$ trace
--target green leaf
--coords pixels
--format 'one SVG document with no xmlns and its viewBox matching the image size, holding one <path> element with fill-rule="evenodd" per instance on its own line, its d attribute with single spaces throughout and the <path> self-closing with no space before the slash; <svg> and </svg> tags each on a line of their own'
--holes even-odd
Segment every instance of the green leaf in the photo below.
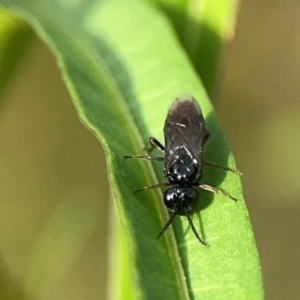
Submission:
<svg viewBox="0 0 300 300">
<path fill-rule="evenodd" d="M 207 91 L 211 97 L 215 96 L 216 90 L 219 85 L 220 70 L 224 70 L 224 59 L 222 60 L 224 53 L 224 49 L 232 39 L 234 35 L 236 20 L 236 13 L 239 0 L 204 0 L 200 1 L 196 0 L 149 0 L 157 5 L 165 12 L 172 22 L 175 28 L 179 38 L 200 76 Z"/>
<path fill-rule="evenodd" d="M 205 158 L 209 161 L 234 168 L 234 161 L 203 87 L 185 53 L 177 41 L 172 28 L 160 12 L 143 2 L 135 0 L 118 1 L 31 1 L 1 0 L 0 2 L 26 20 L 49 46 L 56 56 L 65 82 L 69 89 L 80 118 L 102 143 L 107 156 L 109 178 L 129 246 L 131 274 L 134 284 L 134 296 L 138 299 L 262 299 L 262 292 L 259 261 L 247 212 L 242 196 L 239 176 L 207 168 L 202 182 L 219 187 L 240 200 L 236 203 L 223 197 L 201 192 L 199 202 L 192 217 L 196 227 L 210 247 L 203 247 L 195 238 L 184 217 L 176 217 L 173 224 L 175 237 L 171 228 L 159 241 L 155 238 L 168 219 L 168 213 L 163 205 L 161 192 L 154 190 L 135 195 L 133 190 L 155 183 L 165 181 L 160 163 L 153 163 L 154 170 L 149 162 L 137 160 L 125 161 L 122 156 L 130 154 L 140 154 L 150 136 L 154 136 L 163 142 L 162 128 L 167 109 L 172 99 L 184 92 L 192 93 L 199 102 L 206 118 L 207 126 L 212 135 L 205 148 Z"/>
</svg>

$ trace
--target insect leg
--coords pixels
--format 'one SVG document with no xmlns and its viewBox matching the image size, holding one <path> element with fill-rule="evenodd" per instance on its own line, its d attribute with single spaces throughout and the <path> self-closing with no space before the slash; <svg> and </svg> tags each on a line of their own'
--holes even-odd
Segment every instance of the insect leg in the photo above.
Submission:
<svg viewBox="0 0 300 300">
<path fill-rule="evenodd" d="M 149 160 L 164 161 L 164 158 L 162 157 L 153 157 L 146 155 L 141 155 L 135 156 L 131 155 L 129 156 L 124 156 L 125 159 L 131 158 L 136 159 L 140 159 L 138 158 Z"/>
<path fill-rule="evenodd" d="M 192 228 L 192 230 L 195 236 L 202 245 L 203 243 L 203 245 L 207 246 L 209 245 L 205 243 L 200 237 L 197 231 L 196 232 L 196 228 L 195 228 L 191 218 L 189 214 L 187 213 L 186 215 L 191 228 Z"/>
<path fill-rule="evenodd" d="M 163 152 L 164 152 L 164 148 L 165 149 L 163 145 L 156 139 L 153 137 L 151 137 L 149 138 L 150 148 L 145 148 L 143 149 L 148 151 L 146 152 L 150 152 L 155 148 L 156 148 Z"/>
<path fill-rule="evenodd" d="M 241 176 L 242 174 L 243 173 L 238 170 L 235 170 L 230 168 L 226 168 L 210 162 L 204 161 L 203 160 L 203 164 L 209 166 L 215 167 L 218 168 L 231 172 L 236 173 Z"/>
<path fill-rule="evenodd" d="M 135 193 L 136 193 L 150 189 L 160 188 L 172 185 L 169 183 L 159 183 L 161 184 L 157 184 L 145 187 L 141 189 L 135 191 Z"/>
<path fill-rule="evenodd" d="M 209 191 L 211 192 L 220 194 L 229 198 L 235 201 L 237 201 L 237 199 L 224 192 L 219 189 L 212 187 L 209 185 L 204 184 L 200 184 L 198 187 L 204 190 Z"/>
<path fill-rule="evenodd" d="M 171 224 L 175 217 L 177 213 L 177 211 L 175 210 L 168 221 L 163 228 L 157 237 L 158 240 L 167 229 Z"/>
</svg>

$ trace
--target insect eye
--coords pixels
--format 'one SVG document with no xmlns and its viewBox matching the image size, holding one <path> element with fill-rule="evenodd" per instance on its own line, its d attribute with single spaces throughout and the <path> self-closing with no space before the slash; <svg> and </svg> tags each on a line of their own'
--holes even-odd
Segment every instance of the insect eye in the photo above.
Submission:
<svg viewBox="0 0 300 300">
<path fill-rule="evenodd" d="M 166 190 L 164 194 L 164 203 L 168 208 L 173 209 L 175 208 L 175 203 L 176 193 L 174 189 L 175 188 L 171 188 L 167 190 Z"/>
</svg>

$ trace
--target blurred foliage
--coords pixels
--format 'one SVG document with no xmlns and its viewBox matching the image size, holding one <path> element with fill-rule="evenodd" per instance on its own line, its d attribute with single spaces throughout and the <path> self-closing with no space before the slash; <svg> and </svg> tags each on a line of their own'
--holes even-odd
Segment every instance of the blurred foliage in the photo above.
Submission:
<svg viewBox="0 0 300 300">
<path fill-rule="evenodd" d="M 300 87 L 299 83 L 300 69 L 299 49 L 300 45 L 300 2 L 295 0 L 286 1 L 284 6 L 278 1 L 243 1 L 240 12 L 235 41 L 232 46 L 230 59 L 221 99 L 217 108 L 218 115 L 232 147 L 240 169 L 244 172 L 242 177 L 244 192 L 250 214 L 261 259 L 266 299 L 300 299 L 299 281 L 300 225 L 300 191 L 299 187 L 300 175 L 299 171 L 300 159 L 299 144 L 300 120 Z"/>
<path fill-rule="evenodd" d="M 27 51 L 33 40 L 33 33 L 28 24 L 24 21 L 8 13 L 9 12 L 0 8 L 0 51 L 0 97 L 2 103 L 4 97 L 1 97 L 1 93 L 3 93 L 11 78 L 15 69 L 24 57 Z"/>
<path fill-rule="evenodd" d="M 12 77 L 4 95 L 5 104 L 1 112 L 0 184 L 1 196 L 0 226 L 2 263 L 1 268 L 1 299 L 100 299 L 105 293 L 105 288 L 107 269 L 107 241 L 108 203 L 109 195 L 104 154 L 98 142 L 86 130 L 79 121 L 65 87 L 62 83 L 54 60 L 45 47 L 34 39 L 33 47 L 16 70 L 17 78 Z"/>
</svg>

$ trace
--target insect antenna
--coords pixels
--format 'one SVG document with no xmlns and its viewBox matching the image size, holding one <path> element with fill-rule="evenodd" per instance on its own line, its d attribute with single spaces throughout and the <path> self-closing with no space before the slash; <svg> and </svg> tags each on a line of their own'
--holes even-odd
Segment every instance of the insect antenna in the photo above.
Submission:
<svg viewBox="0 0 300 300">
<path fill-rule="evenodd" d="M 197 231 L 196 232 L 196 228 L 195 228 L 191 218 L 190 219 L 190 215 L 188 213 L 186 214 L 190 227 L 191 227 L 193 232 L 195 236 L 202 245 L 203 243 L 203 245 L 207 246 L 209 245 L 205 243 L 200 237 Z"/>
<path fill-rule="evenodd" d="M 163 228 L 157 237 L 158 240 L 167 229 L 171 224 L 177 213 L 177 211 L 175 210 L 168 221 Z"/>
<path fill-rule="evenodd" d="M 201 184 L 197 186 L 202 189 L 213 193 L 220 194 L 227 197 L 236 202 L 239 200 L 233 197 L 221 190 L 210 186 L 210 185 L 205 184 Z"/>
<path fill-rule="evenodd" d="M 142 159 L 149 160 L 160 161 L 164 161 L 164 158 L 162 157 L 154 157 L 147 155 L 135 155 L 137 156 L 131 155 L 127 155 L 123 157 L 126 159 L 130 159 L 128 158 L 135 159 Z"/>
<path fill-rule="evenodd" d="M 138 190 L 134 191 L 134 193 L 138 193 L 142 191 L 144 191 L 150 189 L 160 188 L 168 186 L 170 186 L 170 183 L 158 183 L 160 184 L 151 185 L 153 186 L 148 186 Z"/>
</svg>

